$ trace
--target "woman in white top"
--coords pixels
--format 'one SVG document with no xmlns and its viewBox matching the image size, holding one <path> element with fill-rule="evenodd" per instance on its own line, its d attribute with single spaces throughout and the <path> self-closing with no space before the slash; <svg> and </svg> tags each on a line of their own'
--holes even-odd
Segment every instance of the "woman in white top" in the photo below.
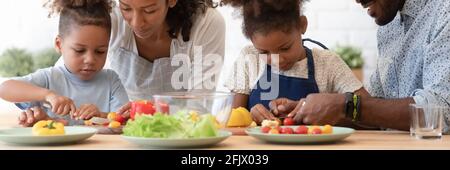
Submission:
<svg viewBox="0 0 450 170">
<path fill-rule="evenodd" d="M 214 9 L 214 3 L 210 0 L 118 0 L 119 5 L 113 11 L 111 37 L 108 54 L 108 64 L 119 76 L 131 100 L 148 99 L 155 93 L 174 91 L 192 91 L 196 90 L 207 91 L 215 91 L 216 83 L 221 70 L 225 47 L 225 21 L 219 12 Z M 38 107 L 25 111 L 37 119 L 42 118 L 45 113 Z M 130 107 L 129 103 L 117 111 L 126 114 Z"/>
<path fill-rule="evenodd" d="M 220 13 L 214 9 L 212 0 L 185 0 L 181 1 L 173 0 L 119 0 L 119 7 L 113 11 L 112 20 L 112 33 L 108 56 L 110 67 L 117 72 L 124 85 L 131 100 L 148 99 L 155 93 L 174 91 L 184 91 L 201 90 L 214 91 L 216 83 L 208 84 L 212 81 L 217 80 L 221 70 L 224 53 L 225 35 L 225 22 Z M 180 59 L 183 63 L 180 68 Z"/>
</svg>

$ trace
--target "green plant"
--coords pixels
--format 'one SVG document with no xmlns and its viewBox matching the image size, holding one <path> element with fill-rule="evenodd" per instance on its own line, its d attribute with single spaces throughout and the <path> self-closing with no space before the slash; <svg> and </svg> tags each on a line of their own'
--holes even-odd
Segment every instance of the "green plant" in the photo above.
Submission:
<svg viewBox="0 0 450 170">
<path fill-rule="evenodd" d="M 351 69 L 355 69 L 360 68 L 362 67 L 364 63 L 362 57 L 362 53 L 360 49 L 352 46 L 337 46 L 334 50 L 344 61 Z"/>
<path fill-rule="evenodd" d="M 47 48 L 45 49 L 44 49 L 35 54 L 33 58 L 34 64 L 34 68 L 35 70 L 49 67 L 54 66 L 54 65 L 60 57 L 61 56 L 59 53 L 58 54 L 54 48 Z"/>
<path fill-rule="evenodd" d="M 29 53 L 27 50 L 18 48 L 11 48 L 4 51 L 0 56 L 0 76 L 5 77 L 9 77 L 24 76 L 29 74 L 40 68 L 45 68 L 53 66 L 56 63 L 60 56 L 53 48 L 47 48 L 40 51 L 34 54 Z"/>
<path fill-rule="evenodd" d="M 33 65 L 34 65 L 32 58 L 32 55 L 24 49 L 14 48 L 10 48 L 3 52 L 0 56 L 0 76 L 6 77 L 23 76 L 28 74 L 34 71 Z"/>
</svg>

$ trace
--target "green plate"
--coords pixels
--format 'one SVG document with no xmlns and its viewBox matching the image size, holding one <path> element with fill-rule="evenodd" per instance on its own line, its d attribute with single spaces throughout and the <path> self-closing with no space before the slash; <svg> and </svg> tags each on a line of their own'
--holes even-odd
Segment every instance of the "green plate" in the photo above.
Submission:
<svg viewBox="0 0 450 170">
<path fill-rule="evenodd" d="M 32 135 L 32 128 L 18 128 L 4 129 L 0 130 L 0 141 L 12 144 L 25 145 L 49 145 L 62 144 L 73 143 L 81 141 L 86 139 L 94 135 L 98 131 L 94 128 L 84 127 L 75 127 L 65 126 L 65 135 L 45 136 L 36 136 Z"/>
<path fill-rule="evenodd" d="M 261 127 L 248 128 L 246 131 L 247 134 L 260 140 L 267 142 L 273 143 L 296 144 L 309 144 L 320 143 L 335 142 L 343 139 L 349 136 L 354 133 L 354 129 L 342 127 L 335 127 L 334 125 L 332 134 L 269 134 L 261 132 Z M 299 126 L 287 126 L 294 129 Z M 321 125 L 320 128 L 324 128 Z"/>
<path fill-rule="evenodd" d="M 218 136 L 216 137 L 197 138 L 187 139 L 176 139 L 158 138 L 154 138 L 136 137 L 126 136 L 122 135 L 123 138 L 129 142 L 138 145 L 146 147 L 165 148 L 194 148 L 211 146 L 217 144 L 221 142 L 232 135 L 232 133 L 228 131 L 220 130 L 219 129 Z"/>
</svg>

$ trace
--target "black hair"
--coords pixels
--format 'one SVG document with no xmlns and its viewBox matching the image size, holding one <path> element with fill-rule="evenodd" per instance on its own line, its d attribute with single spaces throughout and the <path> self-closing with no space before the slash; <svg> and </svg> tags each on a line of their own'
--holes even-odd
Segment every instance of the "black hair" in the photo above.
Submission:
<svg viewBox="0 0 450 170">
<path fill-rule="evenodd" d="M 243 33 L 247 38 L 251 38 L 255 33 L 259 33 L 266 34 L 272 31 L 277 30 L 281 30 L 284 32 L 289 32 L 293 29 L 301 27 L 300 19 L 302 6 L 306 0 L 222 0 L 220 5 L 225 5 L 229 4 L 235 7 L 240 7 L 243 18 Z"/>
<path fill-rule="evenodd" d="M 85 25 L 94 25 L 103 27 L 107 29 L 110 34 L 111 28 L 111 19 L 110 14 L 111 10 L 114 5 L 114 1 L 110 0 L 48 0 L 44 6 L 50 8 L 50 12 L 49 16 L 55 13 L 60 14 L 59 22 L 59 26 L 58 30 L 60 36 L 64 37 L 70 32 L 74 25 L 82 26 Z"/>
<path fill-rule="evenodd" d="M 169 36 L 172 38 L 177 38 L 178 35 L 181 34 L 183 38 L 183 41 L 190 41 L 190 35 L 191 29 L 195 20 L 195 15 L 199 12 L 205 13 L 208 8 L 218 6 L 211 0 L 178 0 L 176 5 L 168 10 L 168 15 L 167 13 L 166 21 L 169 26 Z"/>
</svg>

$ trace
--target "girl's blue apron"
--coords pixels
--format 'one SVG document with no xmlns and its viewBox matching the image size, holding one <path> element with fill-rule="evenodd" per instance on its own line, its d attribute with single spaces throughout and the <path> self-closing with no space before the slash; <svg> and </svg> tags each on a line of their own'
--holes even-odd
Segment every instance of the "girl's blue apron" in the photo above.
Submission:
<svg viewBox="0 0 450 170">
<path fill-rule="evenodd" d="M 308 47 L 304 47 L 306 51 L 308 72 L 308 78 L 302 78 L 292 77 L 276 74 L 271 71 L 271 66 L 267 65 L 265 70 L 263 74 L 258 81 L 256 85 L 250 93 L 248 102 L 247 109 L 251 110 L 250 109 L 257 104 L 262 104 L 269 110 L 269 102 L 272 100 L 262 100 L 261 93 L 269 93 L 271 90 L 271 86 L 267 89 L 262 89 L 260 85 L 260 81 L 265 83 L 270 82 L 272 77 L 277 76 L 279 77 L 279 85 L 278 96 L 272 99 L 283 98 L 287 98 L 293 100 L 300 100 L 301 98 L 305 98 L 308 94 L 315 93 L 320 93 L 315 79 L 315 72 L 314 61 L 313 57 L 312 52 Z M 316 41 L 308 39 L 304 39 L 302 44 L 306 41 L 312 42 L 320 46 L 325 49 L 327 49 L 324 45 Z"/>
</svg>

